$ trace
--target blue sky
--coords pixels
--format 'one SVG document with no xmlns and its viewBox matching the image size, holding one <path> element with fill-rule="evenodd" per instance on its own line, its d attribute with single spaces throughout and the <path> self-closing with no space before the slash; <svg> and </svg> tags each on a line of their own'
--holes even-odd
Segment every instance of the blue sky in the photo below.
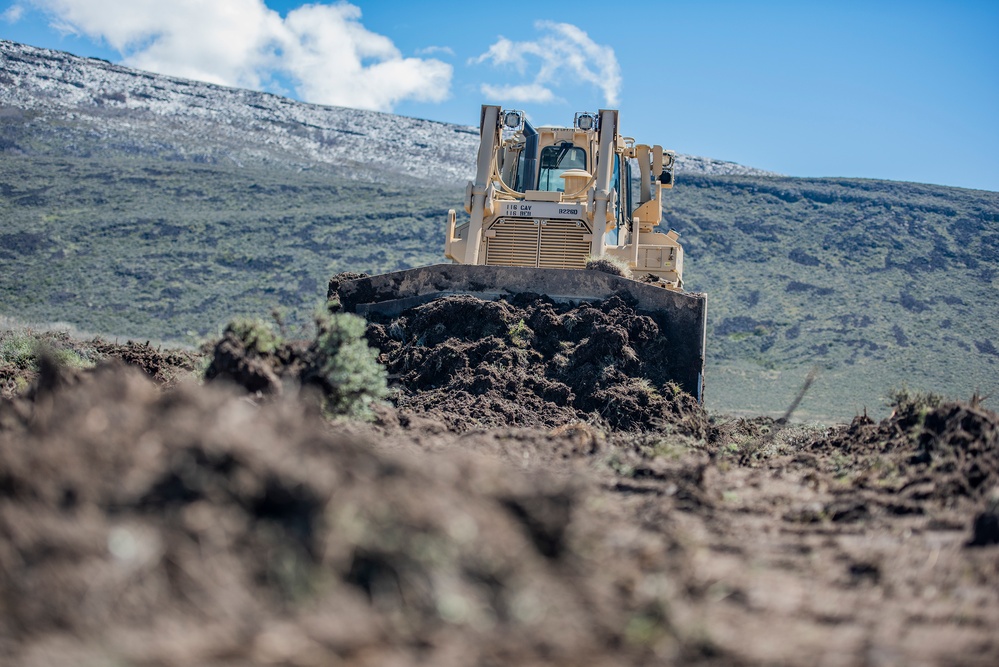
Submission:
<svg viewBox="0 0 999 667">
<path fill-rule="evenodd" d="M 570 123 L 574 111 L 621 108 L 623 132 L 645 142 L 797 176 L 845 176 L 914 181 L 999 191 L 999 1 L 979 2 L 835 2 L 605 2 L 400 2 L 306 3 L 284 0 L 0 0 L 0 37 L 177 75 L 269 90 L 308 101 L 378 109 L 434 120 L 476 124 L 480 103 L 493 102 L 525 109 L 537 123 Z"/>
</svg>

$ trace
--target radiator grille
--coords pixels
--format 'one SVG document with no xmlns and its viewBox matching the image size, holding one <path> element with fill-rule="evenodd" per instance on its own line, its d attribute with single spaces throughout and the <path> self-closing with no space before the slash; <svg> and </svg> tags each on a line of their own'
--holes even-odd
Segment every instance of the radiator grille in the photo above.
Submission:
<svg viewBox="0 0 999 667">
<path fill-rule="evenodd" d="M 500 218 L 488 229 L 495 234 L 487 236 L 485 264 L 490 265 L 515 266 L 549 268 L 583 268 L 590 250 L 589 231 L 583 224 L 573 220 L 539 220 L 524 218 Z"/>
<path fill-rule="evenodd" d="M 526 218 L 501 218 L 490 227 L 490 231 L 495 232 L 495 236 L 486 238 L 486 265 L 537 267 L 539 233 L 540 225 L 534 219 Z"/>
<path fill-rule="evenodd" d="M 542 225 L 541 242 L 538 266 L 542 268 L 584 268 L 586 258 L 590 252 L 589 231 L 582 225 L 577 226 L 576 221 L 568 220 L 551 220 Z"/>
</svg>

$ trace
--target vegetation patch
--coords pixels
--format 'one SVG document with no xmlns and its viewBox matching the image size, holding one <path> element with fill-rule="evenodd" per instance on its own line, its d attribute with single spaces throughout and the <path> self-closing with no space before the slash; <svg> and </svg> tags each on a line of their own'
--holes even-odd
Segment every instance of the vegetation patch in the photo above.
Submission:
<svg viewBox="0 0 999 667">
<path fill-rule="evenodd" d="M 287 340 L 266 321 L 243 317 L 235 319 L 226 327 L 221 338 L 214 346 L 211 362 L 205 372 L 206 380 L 224 380 L 238 384 L 250 392 L 261 396 L 282 394 L 287 386 L 311 386 L 319 389 L 324 407 L 331 416 L 370 420 L 373 406 L 389 396 L 385 369 L 378 363 L 377 355 L 365 342 L 365 320 L 351 314 L 329 313 L 324 309 L 317 314 L 315 322 L 316 332 L 312 341 Z"/>
<path fill-rule="evenodd" d="M 347 313 L 329 313 L 322 310 L 317 319 L 317 336 L 311 349 L 315 355 L 314 369 L 310 369 L 307 373 L 315 373 L 324 389 L 327 407 L 333 414 L 362 419 L 368 419 L 372 417 L 371 406 L 389 396 L 385 367 L 379 364 L 376 351 L 370 348 L 365 338 L 366 322 L 358 316 Z"/>
</svg>

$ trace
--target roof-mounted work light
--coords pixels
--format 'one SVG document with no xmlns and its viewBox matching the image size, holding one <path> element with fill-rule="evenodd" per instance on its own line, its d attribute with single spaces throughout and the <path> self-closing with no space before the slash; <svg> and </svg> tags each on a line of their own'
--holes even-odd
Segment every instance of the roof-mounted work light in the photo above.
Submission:
<svg viewBox="0 0 999 667">
<path fill-rule="evenodd" d="M 523 111 L 513 110 L 504 110 L 501 115 L 502 123 L 503 126 L 511 130 L 518 131 L 523 129 L 525 116 Z"/>
<path fill-rule="evenodd" d="M 598 119 L 597 114 L 590 112 L 576 112 L 574 120 L 574 127 L 579 130 L 584 131 L 588 131 L 597 129 L 598 123 Z"/>
</svg>

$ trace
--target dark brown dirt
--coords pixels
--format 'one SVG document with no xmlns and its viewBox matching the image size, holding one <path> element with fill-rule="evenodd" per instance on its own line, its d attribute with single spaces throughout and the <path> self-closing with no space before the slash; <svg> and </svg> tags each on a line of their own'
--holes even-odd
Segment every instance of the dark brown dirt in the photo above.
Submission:
<svg viewBox="0 0 999 667">
<path fill-rule="evenodd" d="M 921 500 L 932 499 L 953 506 L 963 499 L 980 500 L 999 485 L 999 426 L 993 413 L 976 404 L 946 403 L 932 409 L 902 410 L 878 424 L 865 417 L 855 418 L 851 424 L 807 445 L 802 452 L 806 463 L 811 463 L 808 453 L 821 453 L 821 460 L 835 459 L 834 466 L 857 472 L 853 481 L 854 488 L 888 497 L 892 506 L 901 511 L 907 506 L 916 507 Z"/>
<path fill-rule="evenodd" d="M 29 339 L 39 346 L 37 353 L 58 356 L 70 353 L 72 363 L 90 365 L 103 360 L 118 359 L 129 365 L 138 367 L 158 383 L 167 386 L 200 373 L 204 354 L 197 351 L 155 347 L 148 342 L 128 341 L 124 343 L 111 342 L 98 337 L 85 341 L 72 338 L 65 332 L 0 331 L 0 342 L 9 341 L 15 337 Z M 10 398 L 20 393 L 38 377 L 37 360 L 33 354 L 16 362 L 0 360 L 0 397 Z"/>
<path fill-rule="evenodd" d="M 707 417 L 694 399 L 670 383 L 665 361 L 670 353 L 659 336 L 660 326 L 651 316 L 641 314 L 617 296 L 598 304 L 564 305 L 539 295 L 520 295 L 508 301 L 488 302 L 469 296 L 446 297 L 407 311 L 393 319 L 374 319 L 367 331 L 369 342 L 383 353 L 381 359 L 401 387 L 396 403 L 401 409 L 435 417 L 456 431 L 510 425 L 550 428 L 584 420 L 615 430 L 642 431 L 669 426 L 703 438 L 707 431 Z"/>
<path fill-rule="evenodd" d="M 859 416 L 852 424 L 820 429 L 765 419 L 708 419 L 683 402 L 674 407 L 624 348 L 639 349 L 621 306 L 564 312 L 542 300 L 486 306 L 453 298 L 368 327 L 401 389 L 395 406 L 381 407 L 374 423 L 329 421 L 283 383 L 294 358 L 267 362 L 282 386 L 265 399 L 226 384 L 164 386 L 119 361 L 80 372 L 45 363 L 28 392 L 0 402 L 0 664 L 39 665 L 983 665 L 999 665 L 999 416 L 976 402 L 904 405 L 880 424 Z M 643 377 L 663 402 L 602 413 L 587 392 L 626 390 Z M 551 341 L 542 321 L 579 315 L 579 339 Z M 249 356 L 234 349 L 231 369 Z"/>
<path fill-rule="evenodd" d="M 205 380 L 222 380 L 241 386 L 252 394 L 279 395 L 282 391 L 285 379 L 290 380 L 301 379 L 301 372 L 305 368 L 304 353 L 307 344 L 286 343 L 281 345 L 272 353 L 261 354 L 247 348 L 245 343 L 232 330 L 226 330 L 213 349 L 210 363 L 205 371 Z"/>
<path fill-rule="evenodd" d="M 155 348 L 148 342 L 142 343 L 131 341 L 124 343 L 113 343 L 97 338 L 90 341 L 99 359 L 119 359 L 128 365 L 137 367 L 158 383 L 169 386 L 199 370 L 204 356 L 201 352 L 186 350 Z"/>
<path fill-rule="evenodd" d="M 380 351 L 379 361 L 386 367 L 396 393 L 391 402 L 404 413 L 435 419 L 454 432 L 508 426 L 551 428 L 585 420 L 611 430 L 644 431 L 668 428 L 698 437 L 708 436 L 708 417 L 696 400 L 669 381 L 666 361 L 670 352 L 659 335 L 660 326 L 652 316 L 640 314 L 617 296 L 598 304 L 563 305 L 539 295 L 520 295 L 508 301 L 486 301 L 470 296 L 449 296 L 408 310 L 393 319 L 372 315 L 366 333 L 369 344 Z M 315 378 L 309 375 L 313 351 L 307 341 L 286 342 L 267 354 L 248 349 L 236 335 L 227 331 L 215 347 L 205 378 L 231 380 L 253 393 L 277 395 L 286 383 L 310 384 Z M 342 275 L 331 281 L 331 294 Z M 344 274 L 348 279 L 361 274 Z"/>
<path fill-rule="evenodd" d="M 255 406 L 234 392 L 186 385 L 164 394 L 139 372 L 113 363 L 82 374 L 44 365 L 36 391 L 0 408 L 0 659 L 7 664 L 96 664 L 123 659 L 127 664 L 436 664 L 614 664 L 625 655 L 644 663 L 659 653 L 681 656 L 702 649 L 679 642 L 657 597 L 635 586 L 651 571 L 675 571 L 669 551 L 614 526 L 610 519 L 585 507 L 595 490 L 590 482 L 542 470 L 518 471 L 489 458 L 425 453 L 419 457 L 372 447 L 371 436 L 346 433 L 300 402 L 282 401 Z M 573 447 L 578 435 L 568 431 L 561 435 L 523 434 L 523 440 L 539 450 L 554 441 Z"/>
</svg>

